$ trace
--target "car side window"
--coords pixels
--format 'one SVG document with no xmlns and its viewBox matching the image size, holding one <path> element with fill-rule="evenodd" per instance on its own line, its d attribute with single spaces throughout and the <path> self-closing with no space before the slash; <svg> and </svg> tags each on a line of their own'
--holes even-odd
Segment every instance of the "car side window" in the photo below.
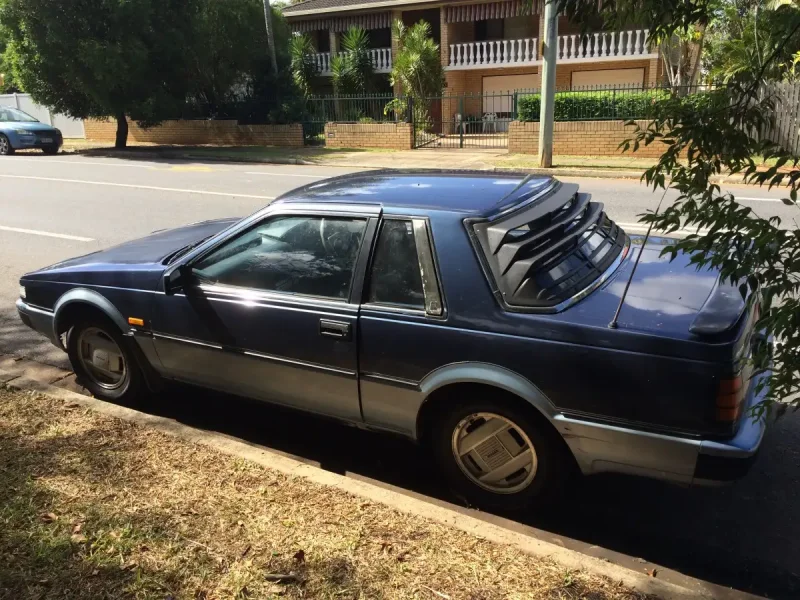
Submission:
<svg viewBox="0 0 800 600">
<path fill-rule="evenodd" d="M 323 216 L 278 216 L 260 223 L 222 246 L 193 265 L 193 274 L 203 282 L 261 290 L 305 295 L 344 300 L 349 298 L 354 269 L 366 227 L 366 220 Z"/>
<path fill-rule="evenodd" d="M 368 298 L 368 302 L 418 310 L 425 310 L 425 297 L 413 224 L 410 219 L 388 219 L 383 222 L 379 235 L 373 259 Z"/>
</svg>

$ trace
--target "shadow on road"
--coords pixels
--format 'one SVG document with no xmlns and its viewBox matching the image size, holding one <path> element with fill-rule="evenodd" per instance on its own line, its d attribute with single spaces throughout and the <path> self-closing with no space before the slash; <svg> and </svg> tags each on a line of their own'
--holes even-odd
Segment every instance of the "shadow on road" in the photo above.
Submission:
<svg viewBox="0 0 800 600">
<path fill-rule="evenodd" d="M 758 463 L 748 478 L 728 489 L 687 489 L 647 480 L 617 476 L 597 476 L 576 482 L 560 506 L 546 514 L 502 515 L 538 529 L 548 532 L 638 557 L 692 576 L 725 586 L 778 598 L 800 597 L 800 577 L 796 573 L 796 537 L 772 507 L 785 499 L 771 498 Z M 256 402 L 177 385 L 167 392 L 148 401 L 143 409 L 201 429 L 212 430 L 283 452 L 320 465 L 331 472 L 355 474 L 450 502 L 459 503 L 441 483 L 428 456 L 414 444 L 403 439 L 374 433 Z"/>
</svg>

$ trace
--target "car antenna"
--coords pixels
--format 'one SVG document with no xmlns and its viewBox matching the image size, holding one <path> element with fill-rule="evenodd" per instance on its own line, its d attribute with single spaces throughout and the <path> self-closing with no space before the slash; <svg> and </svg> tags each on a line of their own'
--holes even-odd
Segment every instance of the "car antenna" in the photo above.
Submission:
<svg viewBox="0 0 800 600">
<path fill-rule="evenodd" d="M 517 186 L 503 197 L 497 204 L 502 204 L 506 200 L 511 197 L 529 181 L 533 178 L 534 174 L 530 173 L 523 178 Z"/>
<path fill-rule="evenodd" d="M 617 329 L 619 316 L 637 268 L 642 254 L 645 248 L 653 227 L 653 223 L 652 220 L 643 241 L 641 249 L 637 256 L 619 303 L 612 319 L 608 326 L 611 329 Z M 656 210 L 654 216 L 658 214 L 668 188 L 665 188 Z"/>
</svg>

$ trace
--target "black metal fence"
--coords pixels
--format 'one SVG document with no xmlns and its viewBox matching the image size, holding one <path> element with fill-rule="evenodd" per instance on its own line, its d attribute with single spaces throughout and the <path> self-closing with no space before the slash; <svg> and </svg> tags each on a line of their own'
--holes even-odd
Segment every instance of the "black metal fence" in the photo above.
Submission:
<svg viewBox="0 0 800 600">
<path fill-rule="evenodd" d="M 327 122 L 361 123 L 366 124 L 405 121 L 414 123 L 414 148 L 505 148 L 508 144 L 508 132 L 511 121 L 539 122 L 541 109 L 540 92 L 536 89 L 513 90 L 478 93 L 444 94 L 423 99 L 402 97 L 386 94 L 354 96 L 322 96 L 309 99 L 303 123 L 307 144 L 324 143 L 324 127 Z M 652 116 L 654 107 L 660 100 L 676 95 L 687 96 L 706 92 L 709 88 L 698 86 L 674 88 L 630 86 L 596 86 L 558 90 L 555 95 L 554 118 L 559 122 L 647 119 Z"/>
</svg>

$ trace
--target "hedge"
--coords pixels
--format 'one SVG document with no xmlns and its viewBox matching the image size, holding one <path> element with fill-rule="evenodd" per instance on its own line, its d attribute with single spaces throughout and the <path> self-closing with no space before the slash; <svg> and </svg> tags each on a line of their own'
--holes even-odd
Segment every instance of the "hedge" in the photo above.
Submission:
<svg viewBox="0 0 800 600">
<path fill-rule="evenodd" d="M 670 95 L 664 90 L 635 91 L 619 90 L 617 91 L 567 92 L 559 92 L 555 94 L 554 121 L 636 119 L 647 118 L 654 103 Z M 540 108 L 540 94 L 518 96 L 518 120 L 539 122 Z"/>
</svg>

